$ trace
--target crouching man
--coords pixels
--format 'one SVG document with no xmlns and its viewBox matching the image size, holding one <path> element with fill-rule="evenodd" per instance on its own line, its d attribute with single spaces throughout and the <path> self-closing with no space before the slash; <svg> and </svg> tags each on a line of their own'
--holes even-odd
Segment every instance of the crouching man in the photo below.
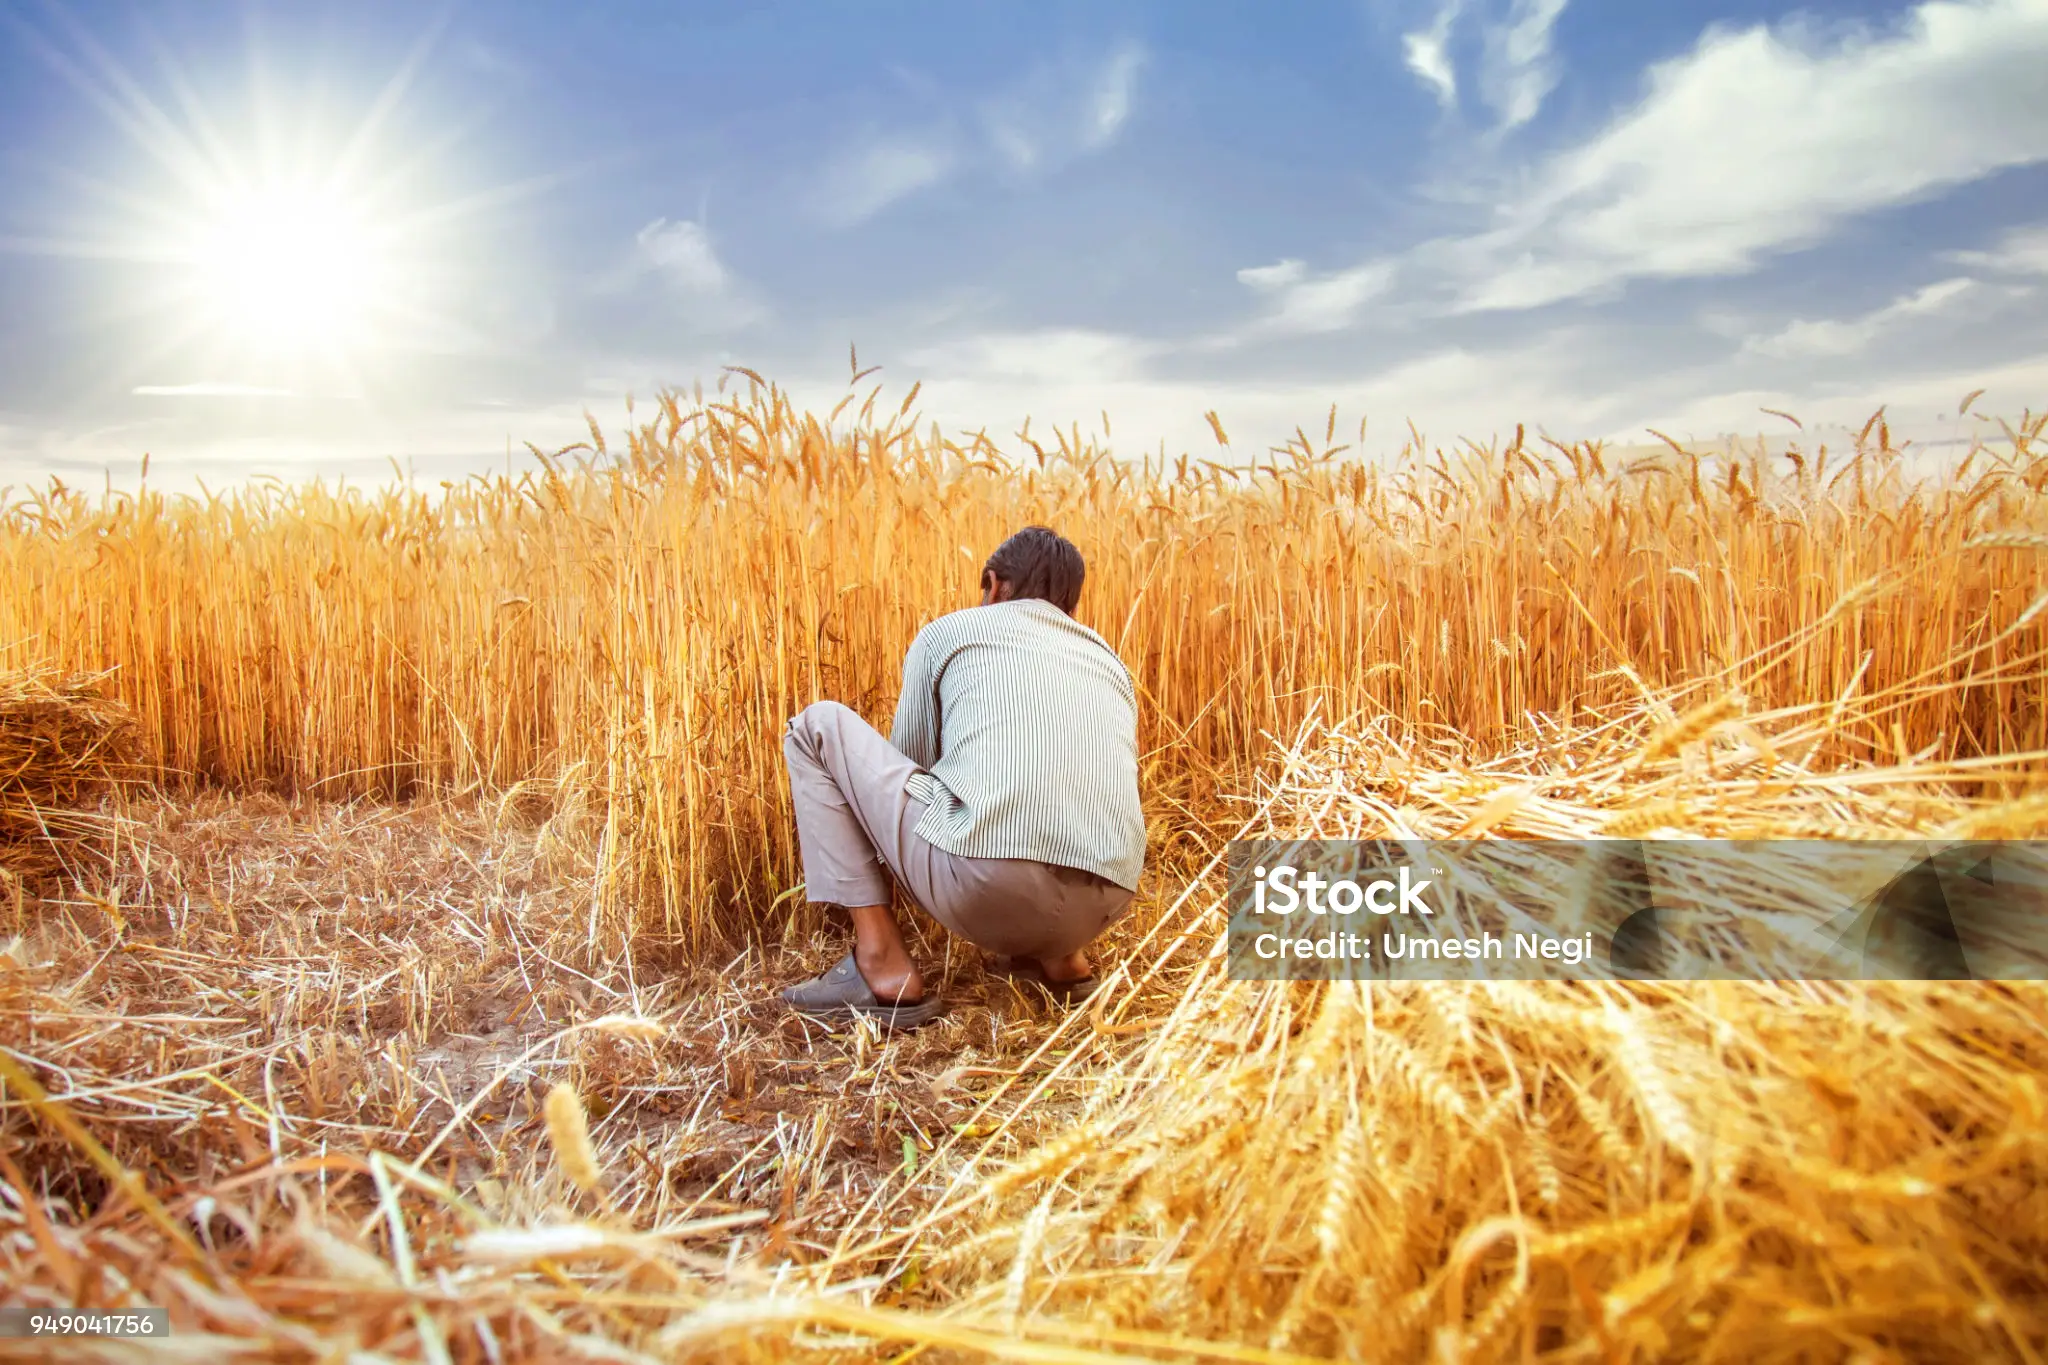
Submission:
<svg viewBox="0 0 2048 1365">
<path fill-rule="evenodd" d="M 914 904 L 952 932 L 1009 962 L 1001 969 L 1071 1002 L 1085 998 L 1097 982 L 1084 948 L 1128 910 L 1144 861 L 1145 831 L 1137 787 L 1136 699 L 1130 674 L 1108 642 L 1072 617 L 1085 574 L 1082 558 L 1071 542 L 1040 526 L 1010 536 L 989 558 L 981 575 L 982 604 L 933 620 L 910 644 L 890 739 L 838 702 L 813 703 L 790 722 L 784 740 L 808 900 L 846 907 L 853 921 L 856 945 L 832 970 L 782 993 L 793 1010 L 819 1017 L 871 1016 L 887 1028 L 916 1027 L 943 1009 L 912 961 L 890 909 L 891 876 Z"/>
</svg>

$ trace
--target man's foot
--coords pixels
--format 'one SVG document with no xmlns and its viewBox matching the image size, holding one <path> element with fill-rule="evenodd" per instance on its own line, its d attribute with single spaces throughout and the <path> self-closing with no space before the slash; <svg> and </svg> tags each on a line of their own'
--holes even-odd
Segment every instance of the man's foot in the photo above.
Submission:
<svg viewBox="0 0 2048 1365">
<path fill-rule="evenodd" d="M 924 989 L 922 979 L 904 943 L 887 905 L 848 907 L 855 929 L 855 949 L 852 955 L 860 975 L 879 999 L 895 1004 L 915 1004 L 923 999 Z"/>
<path fill-rule="evenodd" d="M 884 950 L 870 951 L 858 944 L 852 955 L 861 978 L 879 999 L 897 1004 L 915 1004 L 924 998 L 924 986 L 920 974 L 906 952 L 898 945 L 887 945 L 895 948 L 894 952 Z"/>
<path fill-rule="evenodd" d="M 1078 953 L 1046 960 L 1022 957 L 1001 959 L 991 967 L 991 973 L 1020 985 L 1033 985 L 1042 989 L 1058 1003 L 1076 1004 L 1089 999 L 1100 984 L 1098 978 L 1089 970 L 1085 956 Z M 1082 975 L 1055 977 L 1047 971 L 1046 961 L 1065 971 L 1073 971 L 1075 959 L 1079 960 Z"/>
<path fill-rule="evenodd" d="M 1084 950 L 1077 950 L 1059 957 L 1037 959 L 1037 965 L 1047 981 L 1056 984 L 1068 984 L 1093 978 L 1092 967 Z"/>
<path fill-rule="evenodd" d="M 851 951 L 839 963 L 818 977 L 783 990 L 782 998 L 791 1009 L 806 1016 L 825 1019 L 869 1017 L 888 1029 L 909 1029 L 924 1024 L 944 1012 L 941 1000 L 923 997 L 919 982 L 919 998 L 908 1002 L 880 997 L 864 978 Z"/>
</svg>

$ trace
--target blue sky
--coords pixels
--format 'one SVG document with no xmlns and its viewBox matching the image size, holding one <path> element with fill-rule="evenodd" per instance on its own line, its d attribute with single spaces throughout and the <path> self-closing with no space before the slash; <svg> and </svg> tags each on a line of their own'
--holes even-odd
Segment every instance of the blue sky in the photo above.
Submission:
<svg viewBox="0 0 2048 1365">
<path fill-rule="evenodd" d="M 1981 386 L 1978 410 L 2012 415 L 2048 402 L 2048 99 L 2048 0 L 1806 5 L 1552 0 L 1368 0 L 1339 4 L 467 4 L 0 3 L 0 482 L 124 477 L 146 451 L 169 477 L 378 473 L 394 458 L 434 475 L 503 465 L 506 447 L 577 440 L 586 408 L 616 432 L 626 400 L 749 364 L 822 409 L 845 391 L 848 344 L 946 429 L 1080 423 L 1121 450 L 1213 450 L 1202 413 L 1214 407 L 1246 455 L 1340 410 L 1340 428 L 1384 448 L 1415 422 L 1431 438 L 1487 438 L 1520 422 L 1561 437 L 1708 436 L 1771 429 L 1770 406 L 1822 423 L 1857 422 L 1883 402 L 1897 429 L 1929 440 L 1954 433 L 1958 400 Z"/>
</svg>

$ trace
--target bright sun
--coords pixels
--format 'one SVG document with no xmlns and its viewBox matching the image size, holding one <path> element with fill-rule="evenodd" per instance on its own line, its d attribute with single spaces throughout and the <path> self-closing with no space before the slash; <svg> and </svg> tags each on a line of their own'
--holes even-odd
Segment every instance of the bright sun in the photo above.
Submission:
<svg viewBox="0 0 2048 1365">
<path fill-rule="evenodd" d="M 343 198 L 315 187 L 285 184 L 219 194 L 197 226 L 188 259 L 196 270 L 192 285 L 213 329 L 223 339 L 257 347 L 345 351 L 366 342 L 389 272 L 378 237 L 366 214 Z"/>
<path fill-rule="evenodd" d="M 270 69 L 253 50 L 247 99 L 208 109 L 195 94 L 206 82 L 171 66 L 176 102 L 158 101 L 137 77 L 100 59 L 65 72 L 113 116 L 138 153 L 118 180 L 88 179 L 85 216 L 50 235 L 52 253 L 133 263 L 142 270 L 107 277 L 109 316 L 121 319 L 138 390 L 354 399 L 418 386 L 424 363 L 489 344 L 463 317 L 469 294 L 492 263 L 484 221 L 533 189 L 529 186 L 472 187 L 457 199 L 442 196 L 455 177 L 443 158 L 456 139 L 436 132 L 427 100 L 415 110 L 409 98 L 436 28 L 353 117 L 335 95 L 356 88 L 348 73 L 314 67 L 302 81 Z M 294 83 L 309 87 L 304 101 L 285 96 Z"/>
</svg>

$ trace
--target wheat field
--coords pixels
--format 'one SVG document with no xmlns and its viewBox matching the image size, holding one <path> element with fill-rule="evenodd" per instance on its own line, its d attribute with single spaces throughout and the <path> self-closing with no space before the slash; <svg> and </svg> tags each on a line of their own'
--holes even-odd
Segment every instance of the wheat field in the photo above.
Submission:
<svg viewBox="0 0 2048 1365">
<path fill-rule="evenodd" d="M 2026 416 L 1933 482 L 1874 418 L 1850 449 L 1628 455 L 1514 436 L 1362 462 L 1334 410 L 1278 451 L 1205 453 L 1122 460 L 1075 429 L 948 437 L 869 386 L 815 415 L 744 370 L 710 392 L 665 394 L 622 442 L 533 454 L 531 472 L 427 489 L 257 485 L 194 498 L 47 487 L 13 497 L 0 521 L 0 672 L 122 716 L 124 781 L 26 854 L 0 844 L 6 1151 L 0 1153 L 0 1281 L 24 1301 L 169 1304 L 188 1348 L 282 1359 L 949 1359 L 2040 1359 L 2048 1350 L 2048 996 L 2033 985 L 1248 986 L 1220 979 L 1220 856 L 1235 835 L 2033 837 L 2045 832 L 2048 420 Z M 886 721 L 903 647 L 923 620 L 972 601 L 982 556 L 1025 522 L 1056 526 L 1089 560 L 1080 615 L 1120 649 L 1138 681 L 1150 855 L 1138 910 L 1107 943 L 1108 991 L 1079 1015 L 1002 985 L 934 928 L 915 941 L 954 1006 L 941 1024 L 901 1038 L 805 1028 L 773 1009 L 773 988 L 830 959 L 833 927 L 802 907 L 779 743 L 785 718 L 822 696 Z"/>
</svg>

